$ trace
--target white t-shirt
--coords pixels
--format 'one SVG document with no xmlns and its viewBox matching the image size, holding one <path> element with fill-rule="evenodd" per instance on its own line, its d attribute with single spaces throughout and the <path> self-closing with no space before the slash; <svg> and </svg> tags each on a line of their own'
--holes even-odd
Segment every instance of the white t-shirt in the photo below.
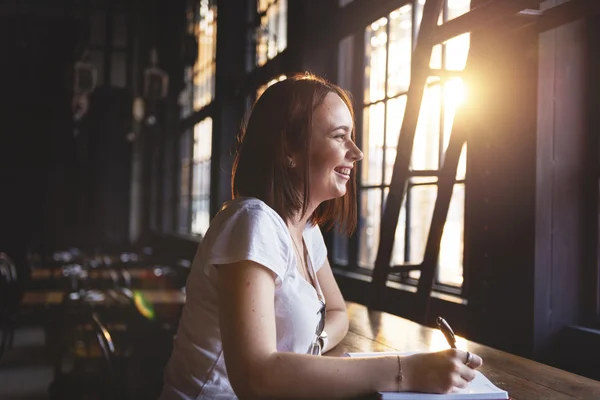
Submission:
<svg viewBox="0 0 600 400">
<path fill-rule="evenodd" d="M 250 260 L 260 264 L 274 272 L 276 285 L 274 302 L 276 323 L 277 351 L 284 352 L 306 353 L 315 338 L 321 304 L 316 289 L 299 274 L 292 240 L 286 225 L 281 217 L 261 200 L 253 198 L 241 198 L 227 202 L 213 220 L 195 255 L 186 287 L 187 296 L 170 360 L 165 368 L 164 385 L 160 400 L 235 398 L 225 368 L 219 324 L 218 295 L 217 291 L 218 271 L 215 265 Z M 308 266 L 316 271 L 326 262 L 327 250 L 319 227 L 307 225 L 303 233 L 308 253 Z"/>
</svg>

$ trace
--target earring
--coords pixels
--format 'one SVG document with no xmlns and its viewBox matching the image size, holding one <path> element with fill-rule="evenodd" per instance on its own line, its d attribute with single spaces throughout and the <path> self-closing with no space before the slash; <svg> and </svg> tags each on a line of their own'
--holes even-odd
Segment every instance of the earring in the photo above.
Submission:
<svg viewBox="0 0 600 400">
<path fill-rule="evenodd" d="M 290 158 L 288 158 L 288 164 L 289 168 L 294 168 L 296 166 L 294 161 Z"/>
</svg>

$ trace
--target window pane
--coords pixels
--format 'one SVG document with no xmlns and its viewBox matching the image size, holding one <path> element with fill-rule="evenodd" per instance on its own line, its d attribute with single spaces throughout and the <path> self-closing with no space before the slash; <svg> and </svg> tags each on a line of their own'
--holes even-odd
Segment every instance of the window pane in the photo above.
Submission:
<svg viewBox="0 0 600 400">
<path fill-rule="evenodd" d="M 435 85 L 425 89 L 424 95 L 420 111 L 414 143 L 411 165 L 413 170 L 432 170 L 437 169 L 439 164 L 438 160 L 439 154 L 440 126 L 441 85 Z"/>
<path fill-rule="evenodd" d="M 333 260 L 335 264 L 340 265 L 348 265 L 349 238 L 345 234 L 341 234 L 334 230 L 333 235 Z"/>
<path fill-rule="evenodd" d="M 210 160 L 211 156 L 212 136 L 212 118 L 208 117 L 199 123 L 194 126 L 194 143 L 193 158 L 195 163 Z"/>
<path fill-rule="evenodd" d="M 408 262 L 413 263 L 420 263 L 423 261 L 424 253 L 434 208 L 437 192 L 437 186 L 416 186 L 409 189 L 410 197 L 409 205 L 410 221 L 409 229 L 410 241 L 410 247 L 408 253 Z M 414 279 L 418 279 L 420 275 L 420 271 L 413 271 L 408 274 Z"/>
<path fill-rule="evenodd" d="M 194 126 L 193 170 L 192 189 L 192 211 L 191 232 L 194 234 L 204 234 L 208 228 L 210 217 L 209 203 L 210 195 L 211 148 L 212 144 L 212 120 L 209 116 Z"/>
<path fill-rule="evenodd" d="M 201 0 L 198 9 L 198 22 L 196 26 L 195 31 L 198 43 L 198 57 L 193 68 L 194 72 L 194 110 L 199 110 L 213 100 L 214 96 L 214 66 L 216 55 L 216 17 L 217 9 L 214 0 Z"/>
<path fill-rule="evenodd" d="M 190 196 L 181 196 L 179 200 L 178 215 L 178 223 L 177 228 L 178 232 L 182 233 L 186 233 L 186 234 L 190 232 L 190 223 L 189 219 L 190 211 Z"/>
<path fill-rule="evenodd" d="M 208 229 L 210 221 L 209 206 L 209 199 L 202 197 L 200 198 L 195 198 L 192 203 L 192 220 L 191 233 L 198 235 L 204 235 Z"/>
<path fill-rule="evenodd" d="M 359 228 L 359 241 L 358 262 L 359 266 L 366 268 L 373 269 L 379 243 L 380 218 L 381 214 L 381 189 L 361 190 L 361 204 Z"/>
<path fill-rule="evenodd" d="M 390 15 L 390 21 L 388 69 L 388 96 L 391 97 L 396 95 L 401 92 L 407 92 L 410 81 L 410 75 L 412 44 L 412 7 L 410 4 L 394 11 Z"/>
<path fill-rule="evenodd" d="M 461 286 L 463 282 L 463 259 L 464 237 L 464 210 L 465 206 L 464 202 L 465 190 L 464 184 L 456 184 L 454 188 L 447 219 L 442 237 L 439 260 L 438 279 L 440 283 L 457 286 Z"/>
<path fill-rule="evenodd" d="M 470 35 L 471 34 L 467 33 L 454 38 L 453 38 L 446 42 L 446 69 L 449 70 L 461 71 L 465 68 L 469 51 L 470 45 Z"/>
<path fill-rule="evenodd" d="M 406 237 L 405 233 L 406 231 L 406 196 L 401 207 L 398 222 L 395 233 L 391 261 L 391 265 L 400 265 L 405 263 L 405 253 L 406 249 L 405 242 Z M 389 192 L 389 188 L 384 188 L 384 208 Z"/>
<path fill-rule="evenodd" d="M 363 144 L 362 149 L 364 156 L 362 163 L 362 185 L 372 185 L 381 184 L 382 180 L 383 164 L 383 153 L 384 117 L 385 107 L 384 103 L 379 103 L 365 108 L 363 120 Z"/>
<path fill-rule="evenodd" d="M 256 31 L 256 61 L 258 66 L 264 65 L 268 60 L 273 58 L 287 48 L 287 0 L 261 0 L 257 2 L 257 12 L 261 14 L 260 25 Z"/>
<path fill-rule="evenodd" d="M 447 0 L 448 12 L 446 20 L 450 20 L 455 18 L 463 14 L 464 14 L 470 10 L 470 6 L 471 0 Z"/>
<path fill-rule="evenodd" d="M 287 0 L 281 0 L 278 2 L 279 6 L 278 15 L 277 40 L 277 49 L 278 53 L 280 53 L 287 48 Z"/>
<path fill-rule="evenodd" d="M 387 18 L 381 18 L 366 28 L 365 33 L 365 47 L 366 51 L 365 70 L 365 91 L 364 100 L 366 104 L 371 103 L 384 98 L 385 94 L 386 50 L 387 36 L 386 32 L 387 26 Z"/>
<path fill-rule="evenodd" d="M 396 156 L 396 150 L 400 131 L 405 111 L 406 103 L 406 96 L 402 96 L 397 98 L 389 100 L 387 104 L 386 139 L 386 155 L 385 178 L 385 184 L 389 184 L 391 180 L 391 177 Z"/>
<path fill-rule="evenodd" d="M 441 69 L 442 67 L 442 46 L 443 45 L 439 44 L 433 47 L 432 53 L 430 61 L 430 68 L 433 69 Z"/>
<path fill-rule="evenodd" d="M 422 20 L 423 12 L 423 8 L 425 1 L 426 0 L 417 0 L 416 2 L 415 0 L 414 13 L 414 40 L 413 47 L 415 43 L 416 45 L 416 43 Z"/>
<path fill-rule="evenodd" d="M 350 35 L 341 40 L 339 44 L 338 57 L 338 79 L 337 84 L 345 90 L 352 90 L 352 81 L 354 53 L 354 35 Z"/>
<path fill-rule="evenodd" d="M 445 109 L 444 120 L 444 129 L 443 133 L 444 137 L 444 152 L 448 145 L 449 140 L 453 127 L 454 120 L 458 107 L 463 103 L 466 96 L 464 84 L 462 78 L 450 78 L 444 85 L 444 105 Z M 464 179 L 466 172 L 466 150 L 463 150 L 459 163 L 457 174 L 457 179 Z"/>
</svg>

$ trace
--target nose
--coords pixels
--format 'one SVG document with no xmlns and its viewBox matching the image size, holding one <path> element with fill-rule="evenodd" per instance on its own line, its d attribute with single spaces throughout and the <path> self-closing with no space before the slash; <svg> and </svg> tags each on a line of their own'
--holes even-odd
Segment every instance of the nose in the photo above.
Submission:
<svg viewBox="0 0 600 400">
<path fill-rule="evenodd" d="M 350 159 L 354 162 L 356 162 L 362 160 L 364 155 L 363 153 L 354 142 L 351 142 L 351 147 L 349 150 L 348 155 Z"/>
</svg>

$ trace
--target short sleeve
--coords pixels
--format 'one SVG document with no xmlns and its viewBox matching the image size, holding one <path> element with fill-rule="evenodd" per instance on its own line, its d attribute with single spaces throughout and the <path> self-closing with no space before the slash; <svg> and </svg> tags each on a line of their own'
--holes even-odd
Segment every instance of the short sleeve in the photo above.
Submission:
<svg viewBox="0 0 600 400">
<path fill-rule="evenodd" d="M 278 216 L 274 211 L 270 212 L 263 207 L 250 206 L 236 209 L 231 215 L 225 216 L 218 233 L 209 249 L 207 262 L 214 265 L 223 264 L 228 264 L 246 260 L 258 263 L 275 273 L 277 287 L 281 285 L 289 264 L 290 254 L 290 247 L 287 238 L 287 230 Z"/>
<path fill-rule="evenodd" d="M 304 238 L 308 248 L 310 249 L 311 258 L 315 271 L 318 271 L 323 265 L 327 259 L 327 248 L 325 244 L 323 236 L 320 229 L 318 225 L 308 226 L 305 231 Z"/>
</svg>

